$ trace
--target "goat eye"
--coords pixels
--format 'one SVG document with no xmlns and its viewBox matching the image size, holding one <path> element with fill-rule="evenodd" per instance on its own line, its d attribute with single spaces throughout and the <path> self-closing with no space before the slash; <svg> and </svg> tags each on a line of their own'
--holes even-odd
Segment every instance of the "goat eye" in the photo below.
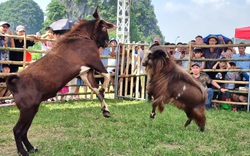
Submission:
<svg viewBox="0 0 250 156">
<path fill-rule="evenodd" d="M 107 29 L 108 28 L 104 27 L 103 26 L 102 31 L 107 31 Z"/>
</svg>

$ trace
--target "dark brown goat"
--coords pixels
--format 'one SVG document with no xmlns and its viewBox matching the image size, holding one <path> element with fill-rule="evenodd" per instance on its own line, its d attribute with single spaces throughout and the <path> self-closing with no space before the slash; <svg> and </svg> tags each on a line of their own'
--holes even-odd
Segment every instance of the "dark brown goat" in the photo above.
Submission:
<svg viewBox="0 0 250 156">
<path fill-rule="evenodd" d="M 189 125 L 193 119 L 199 127 L 201 131 L 204 131 L 206 119 L 205 114 L 205 104 L 207 97 L 207 93 L 205 88 L 187 72 L 182 69 L 175 63 L 173 59 L 170 58 L 170 54 L 167 53 L 164 48 L 158 45 L 156 45 L 151 48 L 149 53 L 142 63 L 146 68 L 148 75 L 149 79 L 149 83 L 147 87 L 147 91 L 153 97 L 152 112 L 150 116 L 151 118 L 155 117 L 156 113 L 155 112 L 157 106 L 160 112 L 162 112 L 166 103 L 172 103 L 178 108 L 184 110 L 188 118 L 185 124 L 185 127 Z"/>
<path fill-rule="evenodd" d="M 101 102 L 101 107 L 103 112 L 103 116 L 110 117 L 110 112 L 104 100 L 104 92 L 109 80 L 109 75 L 101 62 L 98 50 L 98 45 L 105 43 L 106 47 L 109 40 L 107 29 L 113 28 L 115 25 L 100 19 L 96 9 L 93 15 L 96 20 L 79 20 L 77 24 L 73 28 L 73 29 L 56 42 L 55 46 L 44 57 L 30 65 L 25 69 L 15 75 L 8 77 L 7 85 L 14 97 L 17 106 L 20 111 L 19 119 L 13 130 L 17 148 L 19 155 L 25 156 L 29 155 L 29 152 L 35 152 L 38 150 L 28 141 L 27 133 L 32 121 L 38 110 L 41 102 L 56 95 L 56 93 L 72 79 L 78 75 L 82 78 L 87 85 L 97 94 Z M 101 89 L 98 89 L 93 73 L 93 69 L 103 75 L 105 80 Z M 24 148 L 25 145 L 26 151 Z"/>
</svg>

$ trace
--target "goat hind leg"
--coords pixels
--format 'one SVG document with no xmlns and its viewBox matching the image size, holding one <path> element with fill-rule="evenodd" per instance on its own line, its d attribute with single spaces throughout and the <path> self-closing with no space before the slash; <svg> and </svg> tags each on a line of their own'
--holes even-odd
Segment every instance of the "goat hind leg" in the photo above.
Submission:
<svg viewBox="0 0 250 156">
<path fill-rule="evenodd" d="M 193 117 L 191 116 L 192 114 L 190 111 L 184 110 L 188 118 L 184 126 L 185 127 L 187 127 L 191 122 Z"/>
<path fill-rule="evenodd" d="M 199 108 L 194 110 L 193 113 L 194 111 L 194 119 L 197 125 L 200 129 L 201 132 L 202 130 L 202 133 L 205 129 L 206 118 L 204 110 L 205 110 L 205 106 L 201 106 L 203 107 L 199 107 Z"/>
<path fill-rule="evenodd" d="M 27 137 L 27 133 L 30 126 L 35 115 L 37 111 L 37 107 L 35 110 L 32 108 L 27 108 L 29 109 L 21 110 L 20 111 L 20 115 L 19 119 L 17 123 L 13 129 L 14 137 L 15 137 L 16 145 L 18 152 L 19 155 L 23 156 L 27 156 L 29 155 L 28 152 L 35 152 L 38 150 L 32 146 Z M 23 144 L 24 144 L 27 150 L 27 152 L 24 148 Z"/>
<path fill-rule="evenodd" d="M 36 147 L 32 146 L 29 140 L 28 139 L 27 135 L 28 129 L 29 129 L 34 117 L 36 114 L 38 110 L 38 108 L 36 105 L 34 109 L 33 107 L 29 113 L 29 118 L 30 116 L 28 123 L 25 128 L 24 132 L 26 132 L 21 136 L 23 136 L 22 139 L 22 141 L 26 148 L 29 153 L 34 153 L 38 151 L 38 149 Z M 27 112 L 26 113 L 27 115 Z"/>
</svg>

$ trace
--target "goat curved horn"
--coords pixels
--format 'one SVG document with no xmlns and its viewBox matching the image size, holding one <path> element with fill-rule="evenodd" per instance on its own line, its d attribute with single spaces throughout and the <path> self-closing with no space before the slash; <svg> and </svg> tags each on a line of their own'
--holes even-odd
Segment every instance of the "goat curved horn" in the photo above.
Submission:
<svg viewBox="0 0 250 156">
<path fill-rule="evenodd" d="M 156 52 L 154 51 L 159 51 L 159 50 L 164 52 L 166 54 L 166 58 L 170 58 L 169 57 L 168 53 L 167 53 L 165 48 L 161 46 L 155 46 L 150 49 L 151 53 Z"/>
<path fill-rule="evenodd" d="M 97 6 L 94 11 L 93 16 L 96 20 L 100 20 L 101 19 L 98 13 L 98 6 Z"/>
</svg>

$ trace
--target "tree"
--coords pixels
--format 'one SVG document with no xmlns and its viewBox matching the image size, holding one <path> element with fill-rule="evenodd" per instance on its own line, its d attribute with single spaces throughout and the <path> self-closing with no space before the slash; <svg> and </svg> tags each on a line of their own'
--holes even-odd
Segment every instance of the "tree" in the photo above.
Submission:
<svg viewBox="0 0 250 156">
<path fill-rule="evenodd" d="M 43 26 L 47 26 L 52 23 L 52 22 L 61 18 L 75 19 L 93 19 L 92 15 L 94 8 L 98 5 L 100 9 L 99 13 L 102 18 L 112 23 L 117 23 L 117 0 L 91 0 L 93 1 L 85 0 L 53 0 L 48 6 L 46 14 L 47 18 L 45 22 L 50 21 Z M 157 23 L 156 16 L 154 12 L 154 8 L 151 4 L 151 0 L 133 0 L 131 5 L 130 32 L 130 41 L 141 41 L 152 42 L 153 38 L 157 36 L 164 39 L 162 34 Z M 113 32 L 109 32 L 110 37 L 116 37 L 115 31 L 111 31 Z"/>
<path fill-rule="evenodd" d="M 15 30 L 15 27 L 18 25 L 22 25 L 26 27 L 26 33 L 29 34 L 34 34 L 39 31 L 42 27 L 42 23 L 44 22 L 44 14 L 42 10 L 37 3 L 36 3 L 32 0 L 8 0 L 5 2 L 0 4 L 0 15 L 1 13 L 0 20 L 2 21 L 6 21 L 11 25 L 11 29 Z"/>
<path fill-rule="evenodd" d="M 43 24 L 44 27 L 48 27 L 53 22 L 63 18 L 65 18 L 67 12 L 66 11 L 66 7 L 58 0 L 52 0 L 51 3 L 49 3 L 46 9 L 46 10 L 45 14 L 47 18 L 46 19 L 44 23 Z"/>
</svg>

